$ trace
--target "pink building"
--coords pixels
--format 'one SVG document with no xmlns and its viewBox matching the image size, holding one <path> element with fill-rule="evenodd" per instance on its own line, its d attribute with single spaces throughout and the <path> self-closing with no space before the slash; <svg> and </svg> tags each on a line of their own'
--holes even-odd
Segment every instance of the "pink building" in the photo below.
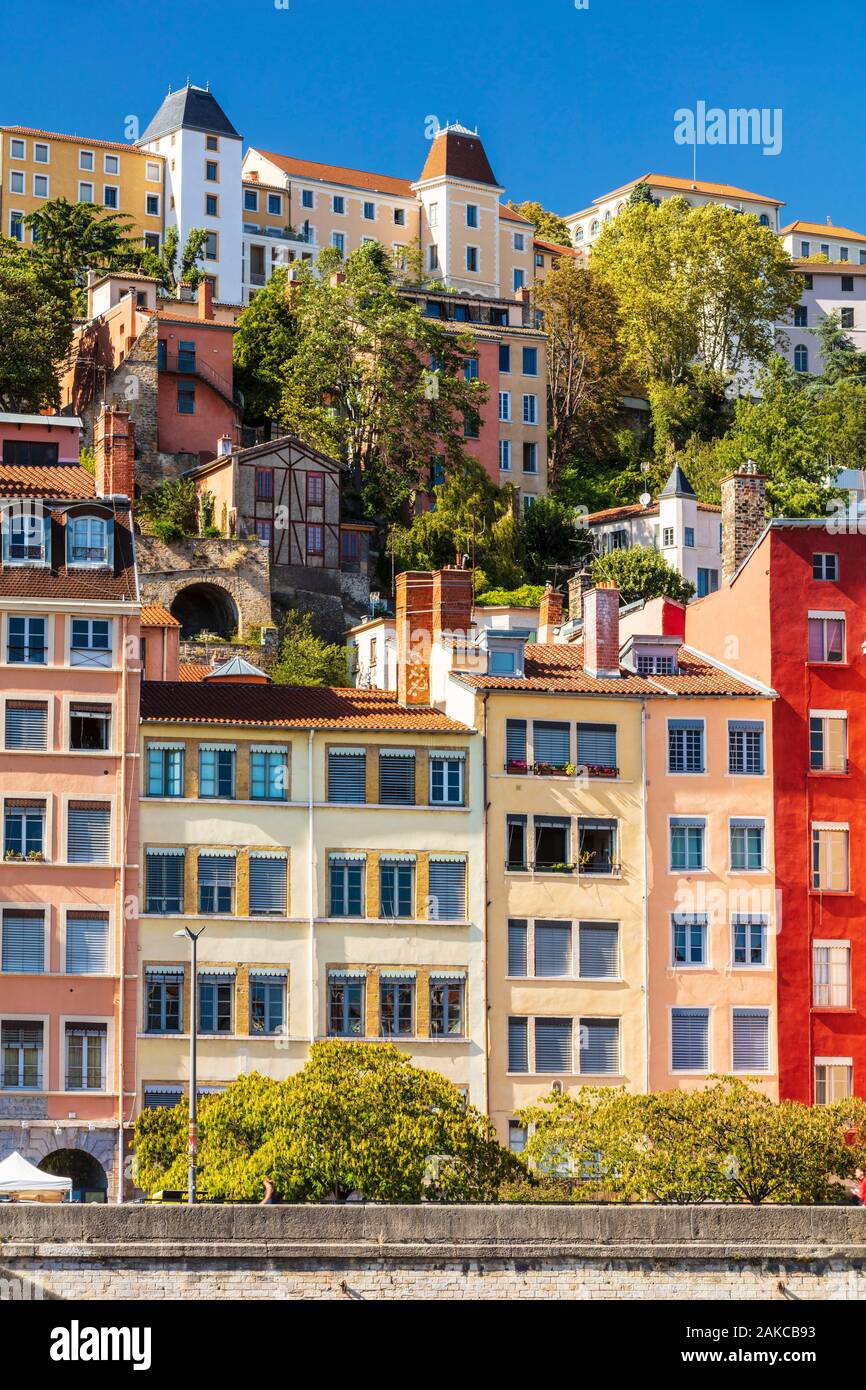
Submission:
<svg viewBox="0 0 866 1390">
<path fill-rule="evenodd" d="M 129 498 L 132 488 L 132 441 L 126 414 L 110 412 L 97 421 L 97 478 L 77 464 L 78 420 L 0 415 L 0 668 L 0 794 L 3 840 L 0 862 L 0 1156 L 17 1149 L 30 1160 L 72 1177 L 74 1192 L 116 1197 L 123 1165 L 124 1129 L 132 1120 L 135 1091 L 135 1008 L 138 779 L 136 749 L 139 679 L 139 607 Z"/>
</svg>

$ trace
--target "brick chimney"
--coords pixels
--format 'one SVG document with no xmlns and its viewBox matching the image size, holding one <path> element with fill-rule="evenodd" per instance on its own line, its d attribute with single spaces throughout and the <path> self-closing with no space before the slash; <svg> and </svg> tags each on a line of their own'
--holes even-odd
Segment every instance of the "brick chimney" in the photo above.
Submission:
<svg viewBox="0 0 866 1390">
<path fill-rule="evenodd" d="M 540 644 L 553 643 L 555 634 L 553 630 L 561 624 L 563 612 L 563 596 L 549 583 L 545 588 L 540 602 L 539 625 L 537 639 Z"/>
<path fill-rule="evenodd" d="M 471 625 L 473 601 L 473 570 L 456 567 L 446 567 L 432 575 L 432 632 L 434 639 L 444 632 L 467 632 Z"/>
<path fill-rule="evenodd" d="M 430 673 L 429 664 L 431 640 L 434 576 L 428 572 L 409 572 L 398 574 L 396 582 L 396 617 L 398 662 L 397 685 L 398 701 L 404 705 L 429 705 L 430 691 Z"/>
<path fill-rule="evenodd" d="M 133 499 L 135 470 L 134 461 L 134 427 L 130 419 L 129 412 L 113 406 L 107 408 L 103 405 L 94 424 L 95 482 L 97 495 L 101 497 L 117 495 Z"/>
<path fill-rule="evenodd" d="M 197 292 L 198 316 L 200 320 L 214 321 L 213 296 L 211 282 L 205 278 L 199 282 Z"/>
<path fill-rule="evenodd" d="M 592 579 L 588 569 L 583 569 L 571 577 L 568 582 L 568 601 L 569 619 L 573 622 L 583 619 L 583 600 L 586 593 L 592 586 Z"/>
<path fill-rule="evenodd" d="M 763 532 L 766 522 L 766 476 L 758 472 L 750 460 L 738 472 L 723 479 L 721 483 L 722 569 L 722 581 L 728 583 Z"/>
<path fill-rule="evenodd" d="M 598 678 L 618 677 L 620 673 L 619 656 L 619 590 L 611 583 L 604 583 L 588 591 L 583 598 L 583 613 L 584 669 L 588 675 Z"/>
</svg>

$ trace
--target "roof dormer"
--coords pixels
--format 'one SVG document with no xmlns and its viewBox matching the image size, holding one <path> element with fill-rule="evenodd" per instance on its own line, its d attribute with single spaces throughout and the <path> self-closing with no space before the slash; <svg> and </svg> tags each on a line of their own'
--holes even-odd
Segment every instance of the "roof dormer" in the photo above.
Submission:
<svg viewBox="0 0 866 1390">
<path fill-rule="evenodd" d="M 623 666 L 641 676 L 664 675 L 674 675 L 678 673 L 677 657 L 682 638 L 677 635 L 654 635 L 633 635 L 627 641 L 622 650 L 621 659 Z"/>
</svg>

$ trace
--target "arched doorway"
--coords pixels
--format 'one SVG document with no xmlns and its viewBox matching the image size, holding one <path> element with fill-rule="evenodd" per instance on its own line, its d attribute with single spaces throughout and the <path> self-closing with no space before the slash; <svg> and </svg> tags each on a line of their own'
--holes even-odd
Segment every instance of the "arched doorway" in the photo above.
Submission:
<svg viewBox="0 0 866 1390">
<path fill-rule="evenodd" d="M 103 1203 L 107 1202 L 108 1182 L 106 1172 L 98 1160 L 85 1150 L 73 1149 L 59 1149 L 45 1156 L 38 1164 L 39 1170 L 53 1175 L 72 1178 L 72 1200 L 78 1202 L 92 1202 Z"/>
<path fill-rule="evenodd" d="M 212 633 L 221 638 L 230 638 L 237 632 L 239 625 L 238 610 L 230 594 L 220 586 L 207 583 L 196 583 L 188 586 L 178 592 L 171 604 L 171 612 L 181 625 L 181 635 L 183 639 L 193 639 L 204 633 Z"/>
</svg>

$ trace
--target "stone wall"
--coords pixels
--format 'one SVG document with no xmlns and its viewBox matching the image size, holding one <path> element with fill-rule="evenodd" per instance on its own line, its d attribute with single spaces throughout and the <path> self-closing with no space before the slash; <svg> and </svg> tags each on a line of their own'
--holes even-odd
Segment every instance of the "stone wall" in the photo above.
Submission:
<svg viewBox="0 0 866 1390">
<path fill-rule="evenodd" d="M 351 1205 L 263 1207 L 0 1207 L 0 1285 L 28 1288 L 27 1297 L 95 1298 L 430 1299 L 777 1299 L 863 1299 L 866 1295 L 866 1217 L 860 1208 L 706 1206 L 702 1207 L 478 1206 L 468 1207 Z"/>
<path fill-rule="evenodd" d="M 142 603 L 163 604 L 171 612 L 174 601 L 184 589 L 203 585 L 217 591 L 227 599 L 242 638 L 247 637 L 251 627 L 260 627 L 271 622 L 269 559 L 267 549 L 255 541 L 214 538 L 191 538 L 168 544 L 153 536 L 136 536 Z"/>
<path fill-rule="evenodd" d="M 94 422 L 103 402 L 128 411 L 135 429 L 136 482 L 143 493 L 163 481 L 163 473 L 158 452 L 158 405 L 157 320 L 155 315 L 145 327 L 132 346 L 127 357 L 104 382 L 96 386 L 94 394 L 80 409 L 83 422 L 82 443 L 92 447 Z"/>
</svg>

